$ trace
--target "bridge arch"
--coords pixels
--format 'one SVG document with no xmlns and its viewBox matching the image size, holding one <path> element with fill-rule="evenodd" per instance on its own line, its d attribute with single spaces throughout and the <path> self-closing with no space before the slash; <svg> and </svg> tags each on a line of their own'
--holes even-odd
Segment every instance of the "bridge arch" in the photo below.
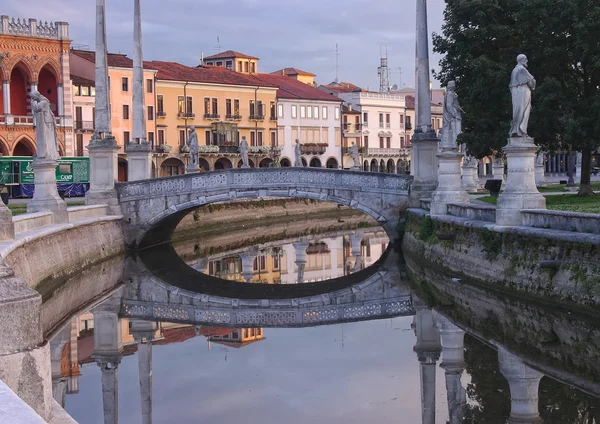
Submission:
<svg viewBox="0 0 600 424">
<path fill-rule="evenodd" d="M 285 157 L 284 157 L 280 159 L 280 163 L 281 167 L 291 167 L 292 165 L 292 164 L 289 158 Z"/>
<path fill-rule="evenodd" d="M 216 160 L 215 165 L 215 170 L 218 170 L 229 169 L 233 168 L 232 162 L 228 159 L 223 157 Z"/>
</svg>

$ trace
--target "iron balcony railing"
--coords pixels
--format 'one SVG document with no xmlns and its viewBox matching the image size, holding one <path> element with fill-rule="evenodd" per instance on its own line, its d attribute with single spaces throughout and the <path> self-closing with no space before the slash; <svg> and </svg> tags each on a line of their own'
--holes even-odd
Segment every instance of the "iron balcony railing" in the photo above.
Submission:
<svg viewBox="0 0 600 424">
<path fill-rule="evenodd" d="M 204 114 L 204 119 L 207 120 L 216 120 L 220 119 L 220 115 L 218 114 Z"/>
<path fill-rule="evenodd" d="M 74 125 L 75 130 L 88 131 L 93 131 L 94 129 L 94 122 L 92 121 L 81 121 L 75 120 Z"/>
<path fill-rule="evenodd" d="M 238 114 L 226 114 L 226 120 L 233 121 L 238 121 L 242 119 L 242 116 Z"/>
</svg>

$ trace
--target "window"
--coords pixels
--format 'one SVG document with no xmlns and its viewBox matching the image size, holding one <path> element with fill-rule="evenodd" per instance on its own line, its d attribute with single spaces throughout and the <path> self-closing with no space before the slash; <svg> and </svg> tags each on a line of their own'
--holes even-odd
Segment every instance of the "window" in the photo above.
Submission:
<svg viewBox="0 0 600 424">
<path fill-rule="evenodd" d="M 387 149 L 391 148 L 391 137 L 386 137 L 386 148 L 389 148 Z"/>
<path fill-rule="evenodd" d="M 73 87 L 74 91 L 74 95 L 76 96 L 80 96 L 81 90 L 81 86 L 75 85 Z"/>
<path fill-rule="evenodd" d="M 368 147 L 368 143 L 369 139 L 368 135 L 365 135 L 364 138 L 364 146 L 367 147 Z"/>
<path fill-rule="evenodd" d="M 264 106 L 262 102 L 263 101 L 258 101 L 257 104 L 257 111 L 259 116 L 264 117 L 265 113 Z"/>
<path fill-rule="evenodd" d="M 304 106 L 300 106 L 300 118 L 305 118 L 306 116 L 306 107 Z"/>
<path fill-rule="evenodd" d="M 278 104 L 277 106 L 278 110 L 278 116 L 279 118 L 283 118 L 284 114 L 284 109 L 282 104 Z"/>
<path fill-rule="evenodd" d="M 383 113 L 379 113 L 379 128 L 383 128 L 384 126 L 384 115 Z"/>
<path fill-rule="evenodd" d="M 256 63 L 252 62 L 250 64 L 250 73 L 254 74 L 255 72 L 256 74 Z"/>
<path fill-rule="evenodd" d="M 209 66 L 213 66 L 213 62 L 207 62 L 206 65 Z"/>
<path fill-rule="evenodd" d="M 193 100 L 191 96 L 189 96 L 187 97 L 186 106 L 186 113 L 191 115 L 192 113 L 193 115 Z"/>
<path fill-rule="evenodd" d="M 233 63 L 230 59 L 229 61 L 226 61 L 226 68 L 230 70 L 233 70 Z"/>
<path fill-rule="evenodd" d="M 250 100 L 249 102 L 250 116 L 252 117 L 256 116 L 255 113 L 255 104 L 254 100 Z"/>
<path fill-rule="evenodd" d="M 112 77 L 108 76 L 108 84 L 109 92 L 111 88 L 110 89 L 111 83 L 111 78 Z"/>
<path fill-rule="evenodd" d="M 153 121 L 154 119 L 154 106 L 149 105 L 147 108 L 148 110 L 148 119 L 149 121 Z"/>
<path fill-rule="evenodd" d="M 312 118 L 312 114 L 313 108 L 310 106 L 308 106 L 307 109 L 307 116 L 308 118 Z"/>
<path fill-rule="evenodd" d="M 327 107 L 324 106 L 322 109 L 322 118 L 324 119 L 328 119 L 328 111 Z"/>
<path fill-rule="evenodd" d="M 123 105 L 123 118 L 124 120 L 128 120 L 130 119 L 129 112 L 129 105 Z"/>
<path fill-rule="evenodd" d="M 249 71 L 249 66 L 248 62 L 244 62 L 244 70 L 247 74 Z"/>
<path fill-rule="evenodd" d="M 276 133 L 275 131 L 271 131 L 270 135 L 271 141 L 271 147 L 273 147 L 277 146 Z"/>
<path fill-rule="evenodd" d="M 185 100 L 183 96 L 178 96 L 178 113 L 181 114 L 185 113 Z"/>
<path fill-rule="evenodd" d="M 128 78 L 126 77 L 122 77 L 122 90 L 123 92 L 127 92 L 129 91 L 128 82 Z"/>
<path fill-rule="evenodd" d="M 84 144 L 83 138 L 83 134 L 79 133 L 77 134 L 76 135 L 76 156 L 83 156 L 84 154 L 84 148 L 83 144 Z"/>
<path fill-rule="evenodd" d="M 297 118 L 297 107 L 296 105 L 292 105 L 292 111 L 291 109 L 292 118 Z"/>
<path fill-rule="evenodd" d="M 212 114 L 214 115 L 218 115 L 218 99 L 216 98 L 212 98 Z"/>
<path fill-rule="evenodd" d="M 130 132 L 128 131 L 124 131 L 123 134 L 123 140 L 124 144 L 128 144 L 130 141 Z"/>
<path fill-rule="evenodd" d="M 234 115 L 239 116 L 240 114 L 240 103 L 239 99 L 234 99 Z"/>
<path fill-rule="evenodd" d="M 363 115 L 363 126 L 368 126 L 368 112 L 364 112 Z"/>
<path fill-rule="evenodd" d="M 380 145 L 379 147 L 382 148 L 384 148 L 384 137 L 379 137 Z"/>
<path fill-rule="evenodd" d="M 91 96 L 95 96 L 96 95 L 96 91 L 95 86 L 91 86 L 93 87 L 90 87 L 90 94 Z"/>
<path fill-rule="evenodd" d="M 223 66 L 223 62 L 221 61 L 217 61 L 216 64 L 217 67 L 221 67 Z"/>
<path fill-rule="evenodd" d="M 226 99 L 226 116 L 229 117 L 232 115 L 232 103 L 231 99 Z"/>
<path fill-rule="evenodd" d="M 163 129 L 159 129 L 158 132 L 158 144 L 161 145 L 165 143 L 165 130 Z"/>
<path fill-rule="evenodd" d="M 148 135 L 147 140 L 150 144 L 153 148 L 154 147 L 154 143 L 155 141 L 154 136 L 154 132 L 148 132 Z"/>
<path fill-rule="evenodd" d="M 276 109 L 275 102 L 270 102 L 270 119 L 275 120 L 277 116 L 276 115 Z"/>
<path fill-rule="evenodd" d="M 339 107 L 335 107 L 334 112 L 334 119 L 339 120 L 340 118 L 340 109 Z"/>
<path fill-rule="evenodd" d="M 157 115 L 160 116 L 164 114 L 164 102 L 163 95 L 158 95 L 157 98 Z"/>
<path fill-rule="evenodd" d="M 408 130 L 409 128 L 409 131 L 412 127 L 411 122 L 411 116 L 407 115 L 406 118 L 406 126 Z"/>
<path fill-rule="evenodd" d="M 242 61 L 238 61 L 238 72 L 242 72 L 243 70 L 243 65 Z"/>
<path fill-rule="evenodd" d="M 84 96 L 88 96 L 90 95 L 89 90 L 89 86 L 81 86 L 81 95 Z"/>
<path fill-rule="evenodd" d="M 211 107 L 210 98 L 204 98 L 204 114 L 206 115 L 210 115 L 211 111 Z"/>
<path fill-rule="evenodd" d="M 262 131 L 258 131 L 257 134 L 257 146 L 263 146 L 263 133 Z"/>
<path fill-rule="evenodd" d="M 405 146 L 405 137 L 401 137 L 401 148 L 404 148 Z"/>
<path fill-rule="evenodd" d="M 316 106 L 312 109 L 314 109 L 314 118 L 317 119 L 319 118 L 319 108 L 320 107 Z"/>
<path fill-rule="evenodd" d="M 400 117 L 400 123 L 402 127 L 404 123 L 404 115 L 401 114 Z"/>
<path fill-rule="evenodd" d="M 151 79 L 147 79 L 146 82 L 146 90 L 148 94 L 152 94 L 154 92 L 153 87 L 153 80 Z"/>
<path fill-rule="evenodd" d="M 250 133 L 250 144 L 251 146 L 255 146 L 256 144 L 255 133 L 256 132 L 252 131 Z"/>
<path fill-rule="evenodd" d="M 184 129 L 180 129 L 179 132 L 179 145 L 181 146 L 185 145 L 186 141 L 186 132 Z"/>
<path fill-rule="evenodd" d="M 390 114 L 386 114 L 386 128 L 390 128 Z"/>
</svg>

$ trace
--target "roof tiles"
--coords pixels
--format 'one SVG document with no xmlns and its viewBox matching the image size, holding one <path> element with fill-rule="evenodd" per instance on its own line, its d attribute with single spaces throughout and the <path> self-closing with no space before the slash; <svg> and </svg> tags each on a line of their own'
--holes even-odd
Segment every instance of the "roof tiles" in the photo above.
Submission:
<svg viewBox="0 0 600 424">
<path fill-rule="evenodd" d="M 258 74 L 254 76 L 257 79 L 276 86 L 280 88 L 277 93 L 277 98 L 290 99 L 317 100 L 322 101 L 342 102 L 339 98 L 306 84 L 288 76 L 269 74 Z"/>
</svg>

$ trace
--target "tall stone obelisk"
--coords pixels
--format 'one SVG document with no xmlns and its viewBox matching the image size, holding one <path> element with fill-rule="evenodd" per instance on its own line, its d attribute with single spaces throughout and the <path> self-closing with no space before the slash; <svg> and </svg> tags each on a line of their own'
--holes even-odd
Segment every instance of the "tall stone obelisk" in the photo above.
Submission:
<svg viewBox="0 0 600 424">
<path fill-rule="evenodd" d="M 429 61 L 427 10 L 427 0 L 416 0 L 416 94 L 415 98 L 416 120 L 415 132 L 411 140 L 411 157 L 414 180 L 410 190 L 411 206 L 419 206 L 419 199 L 430 197 L 437 186 L 438 164 L 437 157 L 439 140 L 431 124 L 430 72 Z"/>
<path fill-rule="evenodd" d="M 86 204 L 108 204 L 111 213 L 116 214 L 120 213 L 115 186 L 115 182 L 118 178 L 118 153 L 119 148 L 111 130 L 111 122 L 110 99 L 107 59 L 106 26 L 106 15 L 105 0 L 96 0 L 96 41 L 95 64 L 95 85 L 96 89 L 95 104 L 95 131 L 90 143 L 87 147 L 90 159 L 90 189 L 86 194 Z"/>
<path fill-rule="evenodd" d="M 128 166 L 128 180 L 131 181 L 147 179 L 151 178 L 151 164 L 152 156 L 151 147 L 146 138 L 146 124 L 143 60 L 142 33 L 141 10 L 140 0 L 134 0 L 134 47 L 133 72 L 133 140 L 127 144 Z"/>
</svg>

